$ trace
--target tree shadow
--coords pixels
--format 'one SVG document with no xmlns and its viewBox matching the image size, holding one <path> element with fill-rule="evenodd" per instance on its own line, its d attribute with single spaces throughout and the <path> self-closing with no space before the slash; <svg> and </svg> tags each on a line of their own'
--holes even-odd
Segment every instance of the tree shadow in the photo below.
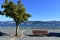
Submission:
<svg viewBox="0 0 60 40">
<path fill-rule="evenodd" d="M 8 34 L 0 31 L 0 36 L 10 36 Z"/>
</svg>

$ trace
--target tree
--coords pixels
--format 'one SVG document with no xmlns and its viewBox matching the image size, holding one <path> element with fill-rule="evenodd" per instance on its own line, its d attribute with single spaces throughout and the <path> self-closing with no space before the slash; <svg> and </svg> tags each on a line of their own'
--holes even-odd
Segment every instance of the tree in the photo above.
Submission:
<svg viewBox="0 0 60 40">
<path fill-rule="evenodd" d="M 31 15 L 28 13 L 27 13 L 25 8 L 21 2 L 22 1 L 18 0 L 17 4 L 14 4 L 12 1 L 8 2 L 8 0 L 5 0 L 5 3 L 0 7 L 4 8 L 3 12 L 0 12 L 1 15 L 5 15 L 7 17 L 13 18 L 14 22 L 15 20 L 16 26 L 16 32 L 15 36 L 19 35 L 17 33 L 18 25 L 23 22 L 26 21 L 28 21 L 28 19 Z"/>
</svg>

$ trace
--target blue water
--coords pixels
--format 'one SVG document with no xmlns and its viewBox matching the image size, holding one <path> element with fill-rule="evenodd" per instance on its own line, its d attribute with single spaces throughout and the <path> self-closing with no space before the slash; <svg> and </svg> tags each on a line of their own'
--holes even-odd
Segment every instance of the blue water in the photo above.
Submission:
<svg viewBox="0 0 60 40">
<path fill-rule="evenodd" d="M 18 25 L 21 27 L 28 28 L 26 27 L 33 28 L 49 28 L 54 29 L 52 28 L 56 29 L 60 29 L 60 23 L 31 23 L 33 24 L 29 23 L 23 23 Z M 15 27 L 17 25 L 15 23 L 7 22 L 8 23 L 2 22 L 4 23 L 0 23 L 0 27 L 9 27 L 7 26 L 11 27 Z"/>
<path fill-rule="evenodd" d="M 45 27 L 49 26 L 47 27 L 53 27 L 60 26 L 60 24 L 19 24 L 19 26 L 31 26 L 40 27 L 44 26 Z M 9 23 L 11 24 L 5 23 L 1 24 L 0 25 L 1 26 L 16 26 L 16 24 L 14 23 Z"/>
<path fill-rule="evenodd" d="M 28 27 L 26 26 L 31 27 L 51 27 L 55 28 L 56 27 L 60 28 L 60 24 L 55 24 L 57 23 L 53 24 L 47 24 L 49 23 L 45 24 L 40 23 L 42 24 L 34 24 L 22 23 L 24 24 L 19 24 L 19 26 L 24 27 Z M 12 27 L 13 25 L 15 28 L 16 24 L 14 23 L 0 23 L 0 27 L 8 26 Z"/>
</svg>

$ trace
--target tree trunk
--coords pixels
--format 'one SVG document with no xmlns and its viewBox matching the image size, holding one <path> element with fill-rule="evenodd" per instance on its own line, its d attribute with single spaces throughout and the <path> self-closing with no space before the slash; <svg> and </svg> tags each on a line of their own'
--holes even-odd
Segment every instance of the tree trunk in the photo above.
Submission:
<svg viewBox="0 0 60 40">
<path fill-rule="evenodd" d="M 20 24 L 16 23 L 16 32 L 15 36 L 19 35 L 18 34 L 18 25 Z"/>
</svg>

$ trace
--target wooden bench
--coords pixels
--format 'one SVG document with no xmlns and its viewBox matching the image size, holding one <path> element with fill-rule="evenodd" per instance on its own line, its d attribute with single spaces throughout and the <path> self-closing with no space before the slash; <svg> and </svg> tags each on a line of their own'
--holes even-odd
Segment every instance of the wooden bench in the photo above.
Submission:
<svg viewBox="0 0 60 40">
<path fill-rule="evenodd" d="M 32 31 L 33 35 L 47 35 L 48 33 L 48 31 L 42 30 L 34 30 Z"/>
</svg>

